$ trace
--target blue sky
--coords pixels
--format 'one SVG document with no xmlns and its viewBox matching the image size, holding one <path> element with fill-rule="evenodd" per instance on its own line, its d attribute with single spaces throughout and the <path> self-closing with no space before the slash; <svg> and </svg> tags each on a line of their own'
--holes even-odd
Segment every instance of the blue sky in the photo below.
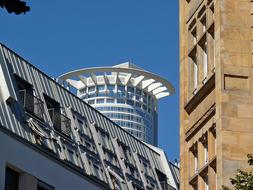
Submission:
<svg viewBox="0 0 253 190">
<path fill-rule="evenodd" d="M 0 21 L 1 25 L 0 34 L 0 41 L 15 51 L 33 64 L 52 77 L 56 77 L 64 73 L 75 69 L 98 66 L 109 66 L 130 60 L 133 63 L 147 70 L 162 76 L 171 82 L 176 87 L 176 93 L 172 96 L 159 100 L 159 146 L 165 150 L 170 160 L 174 161 L 174 159 L 179 157 L 179 69 L 178 24 L 178 0 L 82 0 L 68 1 L 64 0 L 44 1 L 31 0 L 27 3 L 31 6 L 31 11 L 25 15 L 17 16 L 13 14 L 9 14 L 4 10 L 0 8 Z"/>
</svg>

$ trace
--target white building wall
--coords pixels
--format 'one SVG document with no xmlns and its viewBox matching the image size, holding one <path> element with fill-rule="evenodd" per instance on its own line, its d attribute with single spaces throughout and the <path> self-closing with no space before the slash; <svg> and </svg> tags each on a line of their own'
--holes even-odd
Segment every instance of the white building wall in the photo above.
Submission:
<svg viewBox="0 0 253 190">
<path fill-rule="evenodd" d="M 0 189 L 4 189 L 5 181 L 5 168 L 7 163 L 33 176 L 54 187 L 55 187 L 55 190 L 85 190 L 83 189 L 92 190 L 102 190 L 103 188 L 97 186 L 83 177 L 81 177 L 67 169 L 60 164 L 44 155 L 38 152 L 10 136 L 1 131 L 0 132 L 0 151 L 1 149 L 0 158 Z"/>
</svg>

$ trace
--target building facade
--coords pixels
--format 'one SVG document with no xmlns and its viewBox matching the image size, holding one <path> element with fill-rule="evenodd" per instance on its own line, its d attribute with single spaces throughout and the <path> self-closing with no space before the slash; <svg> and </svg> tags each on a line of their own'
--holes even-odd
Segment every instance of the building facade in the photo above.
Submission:
<svg viewBox="0 0 253 190">
<path fill-rule="evenodd" d="M 4 45 L 0 44 L 0 151 L 0 189 L 11 190 L 81 190 L 85 189 L 94 190 L 169 190 L 178 189 L 178 183 L 177 176 L 178 168 L 167 161 L 163 151 L 148 146 L 130 134 L 92 107 L 66 89 Z"/>
<path fill-rule="evenodd" d="M 180 107 L 180 177 L 180 189 L 185 190 L 208 189 L 213 190 L 218 189 L 222 189 L 222 185 L 231 187 L 229 178 L 234 176 L 237 169 L 243 169 L 247 170 L 248 166 L 246 155 L 253 152 L 253 143 L 252 139 L 253 135 L 253 107 L 252 96 L 253 92 L 252 69 L 252 9 L 253 5 L 252 1 L 235 0 L 180 0 Z"/>
<path fill-rule="evenodd" d="M 168 96 L 174 92 L 174 87 L 166 80 L 156 75 L 139 68 L 133 64 L 128 62 L 110 67 L 102 67 L 83 69 L 67 73 L 59 77 L 60 81 L 77 89 L 77 95 L 91 105 L 137 138 L 145 142 L 155 145 L 157 145 L 158 118 L 157 114 L 157 103 L 158 99 Z"/>
</svg>

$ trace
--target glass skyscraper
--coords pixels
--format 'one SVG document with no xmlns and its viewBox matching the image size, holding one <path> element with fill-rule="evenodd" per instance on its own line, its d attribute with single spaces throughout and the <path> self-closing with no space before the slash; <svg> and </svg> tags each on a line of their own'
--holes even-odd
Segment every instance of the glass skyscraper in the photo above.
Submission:
<svg viewBox="0 0 253 190">
<path fill-rule="evenodd" d="M 113 121 L 133 135 L 137 138 L 152 145 L 157 145 L 157 132 L 158 128 L 157 111 L 157 99 L 167 96 L 175 92 L 173 86 L 166 80 L 157 75 L 146 71 L 128 62 L 110 67 L 100 67 L 83 69 L 70 72 L 59 77 L 60 82 L 64 82 L 67 87 L 71 86 L 78 90 L 76 95 L 98 110 Z"/>
</svg>

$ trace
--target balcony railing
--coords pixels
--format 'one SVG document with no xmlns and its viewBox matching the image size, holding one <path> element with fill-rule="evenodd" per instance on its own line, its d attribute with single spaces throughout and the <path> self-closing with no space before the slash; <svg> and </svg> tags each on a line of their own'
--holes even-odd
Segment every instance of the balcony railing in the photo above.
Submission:
<svg viewBox="0 0 253 190">
<path fill-rule="evenodd" d="M 71 120 L 64 115 L 55 110 L 55 108 L 51 108 L 49 109 L 48 110 L 49 114 L 53 123 L 54 129 L 59 132 L 67 136 L 70 136 L 71 128 Z"/>
<path fill-rule="evenodd" d="M 25 90 L 20 90 L 21 101 L 26 111 L 31 114 L 42 120 L 43 120 L 44 109 L 43 102 L 42 100 L 35 96 L 29 93 Z"/>
</svg>

